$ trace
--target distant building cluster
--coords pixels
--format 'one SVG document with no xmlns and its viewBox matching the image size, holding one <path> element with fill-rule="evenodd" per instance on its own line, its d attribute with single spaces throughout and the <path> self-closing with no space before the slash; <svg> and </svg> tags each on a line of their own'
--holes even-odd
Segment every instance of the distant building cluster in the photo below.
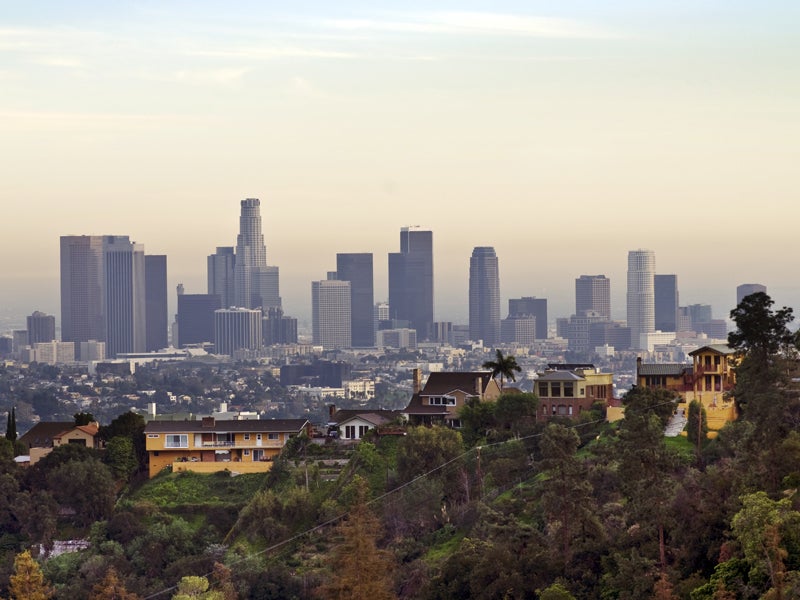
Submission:
<svg viewBox="0 0 800 600">
<path fill-rule="evenodd" d="M 506 318 L 501 315 L 500 261 L 493 246 L 475 246 L 469 259 L 468 324 L 435 321 L 433 231 L 419 226 L 401 227 L 399 251 L 388 253 L 388 301 L 375 301 L 372 253 L 336 253 L 336 270 L 310 285 L 312 312 L 312 345 L 324 351 L 364 348 L 414 350 L 422 343 L 444 343 L 453 345 L 533 347 L 550 339 L 563 340 L 568 350 L 577 355 L 612 355 L 616 351 L 652 352 L 689 338 L 724 340 L 727 335 L 726 321 L 714 317 L 709 304 L 680 305 L 677 274 L 658 274 L 653 250 L 635 249 L 628 253 L 626 322 L 611 319 L 611 281 L 604 275 L 581 275 L 575 279 L 575 313 L 555 320 L 555 331 L 550 329 L 547 298 L 529 296 L 509 299 Z M 177 288 L 177 313 L 171 326 L 167 314 L 167 256 L 146 254 L 144 246 L 123 235 L 65 235 L 60 238 L 61 300 L 60 341 L 54 316 L 35 311 L 27 319 L 27 329 L 0 339 L 0 352 L 24 360 L 51 364 L 94 361 L 175 348 L 196 348 L 241 360 L 269 355 L 269 347 L 298 344 L 298 320 L 283 313 L 278 266 L 268 264 L 258 198 L 247 198 L 240 202 L 239 230 L 235 246 L 219 246 L 207 259 L 207 293 L 185 293 L 183 285 Z M 762 284 L 741 284 L 736 291 L 737 303 L 751 293 L 767 291 Z"/>
</svg>

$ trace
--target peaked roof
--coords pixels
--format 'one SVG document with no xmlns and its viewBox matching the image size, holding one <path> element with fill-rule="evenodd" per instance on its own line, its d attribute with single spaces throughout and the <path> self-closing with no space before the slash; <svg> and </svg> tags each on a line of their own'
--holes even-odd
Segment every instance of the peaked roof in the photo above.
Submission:
<svg viewBox="0 0 800 600">
<path fill-rule="evenodd" d="M 62 434 L 67 431 L 75 428 L 74 421 L 62 421 L 60 422 L 40 422 L 34 425 L 32 428 L 19 438 L 19 441 L 25 444 L 29 447 L 43 448 L 48 447 L 52 447 L 54 438 L 58 438 Z"/>
<path fill-rule="evenodd" d="M 381 409 L 373 410 L 341 409 L 336 411 L 331 420 L 334 423 L 341 424 L 354 418 L 359 418 L 375 425 L 383 424 L 391 421 L 401 416 L 401 411 L 393 410 L 385 410 Z"/>
<path fill-rule="evenodd" d="M 491 372 L 486 371 L 484 372 L 435 372 L 430 374 L 426 383 L 420 393 L 421 396 L 442 395 L 458 390 L 468 394 L 480 395 L 484 391 L 492 379 Z M 480 380 L 480 389 L 476 389 L 476 381 Z"/>
<path fill-rule="evenodd" d="M 699 348 L 689 353 L 690 356 L 694 356 L 706 352 L 711 351 L 720 354 L 727 355 L 734 354 L 737 352 L 726 344 L 711 344 Z"/>
<path fill-rule="evenodd" d="M 585 378 L 571 371 L 556 370 L 558 371 L 548 371 L 538 376 L 537 381 L 580 381 L 585 380 Z"/>
</svg>

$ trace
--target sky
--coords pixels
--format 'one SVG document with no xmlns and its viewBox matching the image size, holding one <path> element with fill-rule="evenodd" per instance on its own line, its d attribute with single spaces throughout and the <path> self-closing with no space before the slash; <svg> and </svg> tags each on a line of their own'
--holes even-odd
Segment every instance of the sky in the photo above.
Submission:
<svg viewBox="0 0 800 600">
<path fill-rule="evenodd" d="M 376 302 L 387 298 L 387 253 L 399 251 L 399 228 L 415 224 L 433 229 L 436 319 L 466 322 L 469 257 L 474 246 L 494 246 L 499 258 L 503 317 L 510 297 L 537 296 L 549 299 L 551 318 L 574 312 L 574 279 L 583 274 L 604 274 L 612 280 L 612 317 L 624 319 L 627 251 L 643 247 L 655 251 L 657 272 L 678 274 L 681 304 L 712 303 L 715 318 L 727 318 L 739 283 L 763 283 L 777 304 L 800 308 L 797 274 L 800 168 L 800 2 L 729 0 L 563 1 L 244 2 L 10 2 L 0 2 L 0 318 L 44 310 L 59 317 L 59 236 L 70 234 L 128 234 L 152 254 L 168 254 L 169 286 L 184 283 L 187 293 L 206 292 L 206 257 L 218 246 L 234 246 L 241 198 L 260 197 L 269 264 L 280 266 L 284 312 L 306 320 L 310 313 L 312 280 L 324 279 L 339 252 L 374 252 Z"/>
</svg>

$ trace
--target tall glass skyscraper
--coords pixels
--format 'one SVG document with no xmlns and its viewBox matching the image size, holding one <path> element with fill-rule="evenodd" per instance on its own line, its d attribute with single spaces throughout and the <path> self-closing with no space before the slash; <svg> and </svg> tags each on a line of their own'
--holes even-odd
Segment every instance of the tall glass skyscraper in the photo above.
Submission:
<svg viewBox="0 0 800 600">
<path fill-rule="evenodd" d="M 280 306 L 278 267 L 268 267 L 266 250 L 261 225 L 260 200 L 256 198 L 249 198 L 241 201 L 240 225 L 236 248 L 234 272 L 234 299 L 237 307 L 254 308 L 260 307 L 265 310 L 272 306 Z"/>
<path fill-rule="evenodd" d="M 369 253 L 338 253 L 337 258 L 337 279 L 341 281 L 349 281 L 351 285 L 351 315 L 352 347 L 371 347 L 375 345 L 374 308 L 373 269 L 373 255 Z"/>
<path fill-rule="evenodd" d="M 490 347 L 496 346 L 500 340 L 500 302 L 498 258 L 493 247 L 475 247 L 470 259 L 469 282 L 469 322 L 470 336 L 473 341 L 483 340 L 484 345 Z"/>
<path fill-rule="evenodd" d="M 233 247 L 217 247 L 215 254 L 209 255 L 207 259 L 207 294 L 218 295 L 220 298 L 221 307 L 228 308 L 235 305 L 235 281 L 234 277 L 235 261 L 235 252 Z"/>
<path fill-rule="evenodd" d="M 419 340 L 429 339 L 433 328 L 434 316 L 434 290 L 433 267 L 432 232 L 417 226 L 400 228 L 400 252 L 388 254 L 389 294 L 390 318 L 397 321 L 407 321 L 409 327 L 416 329 Z"/>
<path fill-rule="evenodd" d="M 105 236 L 91 235 L 69 235 L 60 237 L 61 341 L 81 343 L 91 340 L 105 341 L 105 330 L 103 244 Z"/>
<path fill-rule="evenodd" d="M 119 353 L 141 352 L 145 351 L 146 343 L 145 259 L 143 245 L 131 242 L 128 236 L 105 236 L 103 247 L 105 304 L 106 316 L 106 352 L 109 357 L 116 357 Z"/>
<path fill-rule="evenodd" d="M 348 348 L 352 346 L 351 329 L 351 282 L 332 279 L 312 282 L 312 315 L 313 343 L 320 345 L 325 349 Z"/>
<path fill-rule="evenodd" d="M 627 286 L 627 324 L 631 332 L 631 347 L 636 350 L 641 348 L 640 336 L 644 333 L 649 333 L 655 331 L 655 306 L 654 291 L 655 257 L 653 251 L 642 249 L 630 251 L 628 255 Z"/>
</svg>

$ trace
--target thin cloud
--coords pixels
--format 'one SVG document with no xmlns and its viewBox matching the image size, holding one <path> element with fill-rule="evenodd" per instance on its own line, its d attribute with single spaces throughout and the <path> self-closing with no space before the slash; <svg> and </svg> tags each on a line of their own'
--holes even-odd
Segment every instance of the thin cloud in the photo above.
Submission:
<svg viewBox="0 0 800 600">
<path fill-rule="evenodd" d="M 323 26 L 339 30 L 366 32 L 431 33 L 452 34 L 472 34 L 496 36 L 505 36 L 509 35 L 546 38 L 568 38 L 603 39 L 620 37 L 614 33 L 589 24 L 567 19 L 498 13 L 468 12 L 428 12 L 388 19 L 333 19 L 322 21 Z"/>
<path fill-rule="evenodd" d="M 283 58 L 310 58 L 333 59 L 349 59 L 358 56 L 350 52 L 331 51 L 293 46 L 242 46 L 238 47 L 196 50 L 188 50 L 184 53 L 191 56 L 198 56 L 220 58 L 229 58 L 259 60 L 271 60 Z"/>
</svg>

